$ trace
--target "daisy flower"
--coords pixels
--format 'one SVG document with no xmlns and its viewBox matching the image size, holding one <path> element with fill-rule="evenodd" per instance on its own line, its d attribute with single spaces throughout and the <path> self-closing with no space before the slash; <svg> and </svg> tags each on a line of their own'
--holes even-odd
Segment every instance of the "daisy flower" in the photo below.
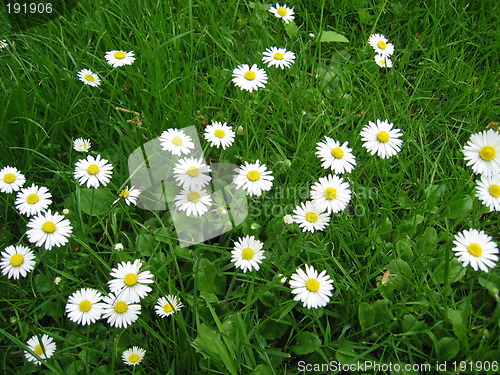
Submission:
<svg viewBox="0 0 500 375">
<path fill-rule="evenodd" d="M 6 39 L 1 39 L 0 42 L 0 49 L 6 48 L 8 45 Z"/>
<path fill-rule="evenodd" d="M 118 328 L 125 328 L 127 327 L 137 320 L 141 312 L 141 304 L 134 304 L 129 300 L 111 293 L 109 295 L 103 297 L 104 308 L 103 313 L 103 319 L 107 318 L 107 322 L 112 326 Z"/>
<path fill-rule="evenodd" d="M 180 159 L 174 167 L 173 172 L 174 178 L 181 187 L 188 190 L 195 189 L 200 189 L 208 185 L 212 178 L 204 173 L 212 172 L 211 171 L 210 167 L 203 163 L 203 158 L 196 159 L 191 157 Z"/>
<path fill-rule="evenodd" d="M 288 225 L 292 224 L 294 223 L 294 219 L 293 219 L 292 215 L 288 214 L 283 217 L 283 219 L 284 223 Z"/>
<path fill-rule="evenodd" d="M 372 155 L 376 154 L 383 159 L 396 155 L 401 149 L 404 140 L 399 139 L 403 134 L 400 129 L 393 129 L 393 124 L 388 122 L 388 120 L 380 121 L 378 118 L 376 124 L 371 121 L 362 130 L 360 134 L 364 143 L 363 146 Z"/>
<path fill-rule="evenodd" d="M 336 213 L 345 209 L 350 201 L 351 197 L 351 192 L 349 188 L 349 184 L 342 178 L 335 175 L 330 175 L 320 178 L 312 187 L 310 195 L 313 203 L 323 212 L 325 211 L 329 214 Z"/>
<path fill-rule="evenodd" d="M 131 261 L 119 263 L 117 267 L 111 270 L 110 275 L 115 279 L 108 281 L 108 283 L 110 290 L 121 298 L 125 298 L 133 303 L 138 302 L 153 290 L 152 288 L 143 284 L 149 284 L 154 283 L 153 278 L 153 274 L 149 271 L 144 271 L 139 273 L 139 271 L 142 266 L 142 262 L 137 258 L 132 265 Z"/>
<path fill-rule="evenodd" d="M 201 216 L 206 213 L 212 204 L 212 198 L 204 189 L 196 188 L 191 189 L 185 189 L 180 192 L 175 198 L 175 206 L 181 211 L 185 211 L 187 216 Z"/>
<path fill-rule="evenodd" d="M 99 77 L 89 69 L 83 69 L 78 72 L 78 76 L 79 78 L 84 84 L 89 85 L 93 87 L 98 87 L 101 83 L 101 81 Z"/>
<path fill-rule="evenodd" d="M 475 174 L 483 174 L 487 176 L 491 176 L 500 173 L 500 133 L 492 129 L 490 129 L 482 132 L 471 135 L 470 139 L 464 147 L 463 151 L 467 165 L 471 166 Z"/>
<path fill-rule="evenodd" d="M 476 196 L 481 200 L 483 204 L 489 207 L 490 211 L 500 211 L 500 174 L 497 174 L 491 177 L 485 176 L 481 176 L 481 180 L 476 181 Z"/>
<path fill-rule="evenodd" d="M 465 230 L 457 234 L 454 241 L 455 247 L 452 249 L 460 262 L 462 262 L 464 267 L 466 267 L 470 264 L 475 271 L 479 269 L 488 272 L 490 268 L 494 268 L 498 259 L 498 251 L 497 244 L 491 240 L 493 239 L 483 231 L 479 231 L 475 229 L 468 230 Z"/>
<path fill-rule="evenodd" d="M 282 18 L 284 22 L 288 24 L 290 21 L 294 20 L 294 12 L 293 8 L 290 8 L 285 5 L 281 6 L 277 3 L 275 7 L 270 7 L 268 11 L 274 14 L 276 16 L 274 17 Z"/>
<path fill-rule="evenodd" d="M 171 315 L 179 311 L 183 307 L 184 307 L 180 300 L 177 296 L 171 295 L 167 295 L 167 296 L 159 298 L 155 307 L 157 315 L 163 318 Z"/>
<path fill-rule="evenodd" d="M 5 251 L 0 253 L 1 258 L 0 263 L 1 272 L 9 278 L 18 279 L 21 277 L 25 277 L 28 273 L 32 271 L 35 265 L 35 257 L 32 251 L 27 247 L 21 245 L 13 246 L 12 245 L 5 248 Z"/>
<path fill-rule="evenodd" d="M 132 51 L 127 52 L 119 50 L 114 50 L 106 52 L 105 57 L 108 63 L 114 67 L 118 67 L 126 65 L 131 65 L 135 61 L 134 52 Z"/>
<path fill-rule="evenodd" d="M 77 139 L 73 141 L 73 146 L 76 151 L 81 152 L 88 152 L 91 147 L 91 143 L 89 139 L 77 138 Z"/>
<path fill-rule="evenodd" d="M 37 336 L 34 336 L 29 339 L 27 343 L 27 347 L 33 352 L 38 355 L 41 359 L 47 359 L 51 357 L 54 353 L 56 349 L 56 345 L 52 338 L 46 334 L 42 334 L 41 339 Z M 41 361 L 36 357 L 30 353 L 26 351 L 25 356 L 27 360 L 41 366 Z"/>
<path fill-rule="evenodd" d="M 209 144 L 218 148 L 222 146 L 223 150 L 232 145 L 234 141 L 235 133 L 229 125 L 228 127 L 226 122 L 222 123 L 215 120 L 211 125 L 208 125 L 205 129 L 204 138 L 211 143 Z"/>
<path fill-rule="evenodd" d="M 259 87 L 263 88 L 267 82 L 267 74 L 264 69 L 260 68 L 254 63 L 251 68 L 248 64 L 243 64 L 235 68 L 232 73 L 233 77 L 232 82 L 242 90 L 246 90 L 250 92 L 254 90 L 258 90 Z"/>
<path fill-rule="evenodd" d="M 294 220 L 304 232 L 308 231 L 313 232 L 318 231 L 322 231 L 329 224 L 330 218 L 328 214 L 322 211 L 325 210 L 319 209 L 312 201 L 308 201 L 300 204 L 293 212 L 294 213 L 293 218 Z"/>
<path fill-rule="evenodd" d="M 265 164 L 260 164 L 259 159 L 254 163 L 249 163 L 245 161 L 245 165 L 233 170 L 238 174 L 233 177 L 233 181 L 237 186 L 239 188 L 243 188 L 247 193 L 247 195 L 254 196 L 261 196 L 263 191 L 268 191 L 272 189 L 274 177 L 272 175 L 273 171 L 268 171 Z"/>
<path fill-rule="evenodd" d="M 288 51 L 284 48 L 279 48 L 275 46 L 273 47 L 267 48 L 265 52 L 263 52 L 264 57 L 262 58 L 263 62 L 267 64 L 269 67 L 273 66 L 281 68 L 281 69 L 288 68 L 294 63 L 295 55 L 292 51 Z"/>
<path fill-rule="evenodd" d="M 120 197 L 112 203 L 114 204 L 120 200 L 120 199 L 124 199 L 125 203 L 128 205 L 136 205 L 137 201 L 138 198 L 141 192 L 133 186 L 129 189 L 127 185 L 118 195 Z"/>
<path fill-rule="evenodd" d="M 137 346 L 133 346 L 133 347 L 126 350 L 122 352 L 122 358 L 125 364 L 128 365 L 134 366 L 140 363 L 143 359 L 146 352 L 146 350 L 141 348 Z"/>
<path fill-rule="evenodd" d="M 377 54 L 374 58 L 374 60 L 380 68 L 391 68 L 393 65 L 391 59 L 387 56 L 381 54 Z"/>
<path fill-rule="evenodd" d="M 26 180 L 24 175 L 20 173 L 20 171 L 13 167 L 7 166 L 0 170 L 0 192 L 9 193 L 9 194 L 20 189 L 24 184 Z"/>
<path fill-rule="evenodd" d="M 346 141 L 341 145 L 339 141 L 334 140 L 326 135 L 324 140 L 317 143 L 316 154 L 322 161 L 322 167 L 326 169 L 330 168 L 332 170 L 337 174 L 347 173 L 351 172 L 356 164 L 356 158 L 352 153 L 352 149 L 348 147 L 348 142 Z"/>
<path fill-rule="evenodd" d="M 69 297 L 65 309 L 69 319 L 74 322 L 83 326 L 93 323 L 100 319 L 103 313 L 105 304 L 101 302 L 103 297 L 99 291 L 89 288 L 85 288 L 76 291 Z"/>
<path fill-rule="evenodd" d="M 333 282 L 328 274 L 324 270 L 320 274 L 311 266 L 305 265 L 305 272 L 299 267 L 294 274 L 293 273 L 289 282 L 292 289 L 292 294 L 295 294 L 294 300 L 302 302 L 304 307 L 309 309 L 323 307 L 327 305 L 332 295 L 331 291 L 334 289 L 332 284 Z"/>
<path fill-rule="evenodd" d="M 174 155 L 179 156 L 183 154 L 189 154 L 190 152 L 195 146 L 190 136 L 186 135 L 182 130 L 175 129 L 171 128 L 173 129 L 168 129 L 161 134 L 159 139 L 161 143 L 162 149 L 170 152 Z"/>
<path fill-rule="evenodd" d="M 17 193 L 15 204 L 20 214 L 28 216 L 37 215 L 46 210 L 52 202 L 51 198 L 52 196 L 49 192 L 48 188 L 44 187 L 39 187 L 32 183 L 31 187 L 23 188 Z"/>
<path fill-rule="evenodd" d="M 26 233 L 30 242 L 35 243 L 36 246 L 44 246 L 46 250 L 50 250 L 54 246 L 59 247 L 64 245 L 68 242 L 68 238 L 72 232 L 72 227 L 70 221 L 58 213 L 51 214 L 51 210 L 49 210 L 32 218 L 31 218 L 27 225 L 29 229 Z"/>
<path fill-rule="evenodd" d="M 101 185 L 105 186 L 108 184 L 113 173 L 113 167 L 111 163 L 108 163 L 108 159 L 101 159 L 101 155 L 97 155 L 96 159 L 92 155 L 88 155 L 86 159 L 80 159 L 75 165 L 74 178 L 79 180 L 79 184 L 82 185 L 86 183 L 87 188 L 97 188 Z"/>
<path fill-rule="evenodd" d="M 387 44 L 388 40 L 383 34 L 374 34 L 369 37 L 368 42 L 373 48 L 377 54 L 379 54 L 387 57 L 392 55 L 394 52 L 394 46 L 392 43 L 388 43 Z"/>
<path fill-rule="evenodd" d="M 259 264 L 262 263 L 262 259 L 265 259 L 264 253 L 262 249 L 264 244 L 260 241 L 256 240 L 254 236 L 246 236 L 242 238 L 238 238 L 238 241 L 234 243 L 234 248 L 231 252 L 232 255 L 231 260 L 235 265 L 235 267 L 242 269 L 245 274 L 246 271 L 259 270 Z"/>
</svg>

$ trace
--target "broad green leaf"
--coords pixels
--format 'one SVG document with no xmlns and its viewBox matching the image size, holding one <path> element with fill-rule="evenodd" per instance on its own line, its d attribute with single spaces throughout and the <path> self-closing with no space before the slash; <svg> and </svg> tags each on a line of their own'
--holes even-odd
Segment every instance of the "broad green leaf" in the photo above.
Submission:
<svg viewBox="0 0 500 375">
<path fill-rule="evenodd" d="M 297 27 L 294 21 L 290 21 L 285 27 L 285 30 L 289 38 L 292 39 L 297 35 Z"/>
<path fill-rule="evenodd" d="M 407 262 L 401 259 L 394 259 L 386 266 L 392 276 L 389 277 L 388 283 L 396 289 L 401 290 L 406 286 L 407 282 L 411 277 L 412 272 L 410 267 Z"/>
<path fill-rule="evenodd" d="M 102 189 L 95 189 L 81 188 L 75 192 L 77 199 L 78 203 L 78 196 L 80 200 L 80 209 L 87 214 L 93 216 L 100 216 L 104 214 L 110 210 L 114 200 L 117 198 L 111 194 L 108 190 Z"/>
<path fill-rule="evenodd" d="M 255 367 L 254 372 L 251 373 L 251 375 L 273 375 L 273 373 L 274 373 L 272 369 L 266 365 L 262 364 L 260 364 Z"/>
<path fill-rule="evenodd" d="M 231 357 L 226 347 L 221 340 L 220 334 L 203 323 L 198 326 L 198 335 L 192 344 L 195 349 L 206 358 L 220 364 L 221 368 L 225 368 L 230 373 L 234 375 L 239 374 L 234 364 L 234 361 Z"/>
<path fill-rule="evenodd" d="M 268 320 L 267 322 L 263 324 L 262 329 L 262 336 L 269 340 L 273 340 L 277 339 L 281 337 L 287 332 L 289 327 L 285 324 L 272 320 Z"/>
<path fill-rule="evenodd" d="M 454 257 L 448 262 L 448 269 L 447 280 L 445 280 L 446 270 L 446 262 L 440 262 L 434 271 L 434 275 L 435 279 L 438 284 L 445 284 L 445 282 L 449 284 L 453 283 L 462 279 L 466 272 L 466 268 L 464 268 L 462 263 Z M 444 251 L 443 249 L 439 251 Z"/>
<path fill-rule="evenodd" d="M 458 341 L 454 338 L 450 337 L 443 337 L 437 342 L 436 346 L 438 357 L 440 361 L 444 361 L 453 359 L 458 353 L 460 349 L 460 345 Z"/>
<path fill-rule="evenodd" d="M 375 313 L 375 322 L 379 325 L 383 325 L 387 324 L 390 320 L 391 318 L 391 314 L 388 306 L 390 302 L 390 301 L 386 299 L 381 299 L 383 300 L 378 300 L 373 303 L 372 305 L 374 309 Z"/>
<path fill-rule="evenodd" d="M 399 240 L 396 244 L 396 252 L 401 259 L 408 262 L 412 260 L 414 256 L 411 242 L 407 239 L 401 239 L 403 240 Z"/>
<path fill-rule="evenodd" d="M 417 254 L 421 255 L 423 254 L 427 255 L 428 254 L 433 254 L 436 252 L 436 248 L 438 241 L 438 235 L 436 230 L 432 227 L 428 227 L 422 235 L 418 239 L 416 242 L 416 246 Z"/>
<path fill-rule="evenodd" d="M 359 305 L 358 310 L 358 317 L 361 328 L 363 331 L 366 330 L 374 325 L 375 319 L 375 311 L 373 307 L 369 304 L 367 302 L 363 302 Z"/>
<path fill-rule="evenodd" d="M 473 204 L 471 197 L 467 196 L 460 198 L 456 199 L 446 202 L 446 207 L 442 215 L 449 218 L 460 218 L 464 217 L 472 210 Z"/>
<path fill-rule="evenodd" d="M 299 355 L 309 354 L 318 350 L 321 346 L 321 341 L 317 334 L 310 332 L 299 332 L 296 337 L 297 344 L 292 348 L 293 352 Z"/>
<path fill-rule="evenodd" d="M 465 328 L 465 324 L 462 313 L 459 311 L 451 309 L 447 309 L 447 317 L 449 321 L 450 321 L 452 325 L 453 331 L 458 339 L 462 342 L 465 338 L 466 334 Z"/>
<path fill-rule="evenodd" d="M 216 267 L 208 259 L 204 258 L 199 258 L 193 266 L 193 270 L 198 289 L 202 292 L 209 293 L 216 293 L 215 281 L 216 273 Z"/>
<path fill-rule="evenodd" d="M 323 31 L 321 34 L 319 41 L 322 42 L 332 42 L 349 43 L 348 39 L 342 35 L 333 31 Z"/>
</svg>

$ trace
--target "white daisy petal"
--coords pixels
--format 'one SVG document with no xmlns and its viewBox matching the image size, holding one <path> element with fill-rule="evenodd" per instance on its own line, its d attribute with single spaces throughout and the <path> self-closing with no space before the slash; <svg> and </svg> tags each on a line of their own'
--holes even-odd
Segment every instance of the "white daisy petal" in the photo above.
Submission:
<svg viewBox="0 0 500 375">
<path fill-rule="evenodd" d="M 65 309 L 69 319 L 74 322 L 81 325 L 88 325 L 95 322 L 100 319 L 104 311 L 104 303 L 101 302 L 103 296 L 99 291 L 89 288 L 85 288 L 76 291 L 69 297 Z"/>
<path fill-rule="evenodd" d="M 326 271 L 322 271 L 319 277 L 316 270 L 311 266 L 305 265 L 306 270 L 305 272 L 299 267 L 294 274 L 293 273 L 289 282 L 292 289 L 292 294 L 295 294 L 294 300 L 302 302 L 304 307 L 309 309 L 323 307 L 327 305 L 332 295 L 331 291 L 333 290 L 333 282 L 327 274 Z"/>
<path fill-rule="evenodd" d="M 100 185 L 105 186 L 108 184 L 113 173 L 113 166 L 109 163 L 107 159 L 101 159 L 101 155 L 97 155 L 96 159 L 92 155 L 88 155 L 86 159 L 80 159 L 75 165 L 74 178 L 78 180 L 80 185 L 86 184 L 87 188 L 98 188 Z"/>
<path fill-rule="evenodd" d="M 237 186 L 239 188 L 243 188 L 247 193 L 247 195 L 254 196 L 261 196 L 263 191 L 268 191 L 272 189 L 274 177 L 272 175 L 273 171 L 268 171 L 265 164 L 260 164 L 259 159 L 254 163 L 249 163 L 245 161 L 245 165 L 235 169 L 237 175 L 233 176 L 233 181 Z"/>
<path fill-rule="evenodd" d="M 293 218 L 294 220 L 304 232 L 308 231 L 312 232 L 324 230 L 327 225 L 328 225 L 330 220 L 330 216 L 326 213 L 326 209 L 321 209 L 315 205 L 312 201 L 308 201 L 297 206 L 293 213 L 294 213 Z"/>
<path fill-rule="evenodd" d="M 78 72 L 78 77 L 84 84 L 89 85 L 93 87 L 98 87 L 101 83 L 101 81 L 99 77 L 89 69 L 83 69 Z"/>
<path fill-rule="evenodd" d="M 386 57 L 391 56 L 394 52 L 394 46 L 392 43 L 388 43 L 388 39 L 382 34 L 374 34 L 369 37 L 368 43 L 369 43 L 373 48 L 377 54 L 382 55 Z"/>
<path fill-rule="evenodd" d="M 29 248 L 21 245 L 13 246 L 12 245 L 5 248 L 5 251 L 0 253 L 1 258 L 0 261 L 0 266 L 2 274 L 7 276 L 8 278 L 19 279 L 19 277 L 24 277 L 35 268 L 35 256 Z"/>
<path fill-rule="evenodd" d="M 9 194 L 13 192 L 18 191 L 24 184 L 26 180 L 24 175 L 20 173 L 20 171 L 13 167 L 7 166 L 0 170 L 0 192 L 8 193 Z"/>
<path fill-rule="evenodd" d="M 228 124 L 215 121 L 210 125 L 205 128 L 204 138 L 210 142 L 211 146 L 214 146 L 218 148 L 222 146 L 223 150 L 231 146 L 234 141 L 235 133 L 230 126 L 226 126 Z"/>
<path fill-rule="evenodd" d="M 185 134 L 182 130 L 172 128 L 168 129 L 161 134 L 159 139 L 161 143 L 162 149 L 170 152 L 174 155 L 179 156 L 183 154 L 188 154 L 194 149 L 195 145 L 190 136 Z"/>
<path fill-rule="evenodd" d="M 460 262 L 462 262 L 464 267 L 470 264 L 472 268 L 476 271 L 479 269 L 488 272 L 490 268 L 494 268 L 498 259 L 498 249 L 497 244 L 493 241 L 491 237 L 484 232 L 473 229 L 465 230 L 457 234 L 453 242 L 456 246 L 452 249 Z"/>
<path fill-rule="evenodd" d="M 242 238 L 238 238 L 238 241 L 234 243 L 234 248 L 231 252 L 232 255 L 231 260 L 235 265 L 238 268 L 242 269 L 245 274 L 246 271 L 259 270 L 260 266 L 259 265 L 265 257 L 262 249 L 264 244 L 253 236 L 248 236 L 248 235 Z"/>
<path fill-rule="evenodd" d="M 146 350 L 141 348 L 137 346 L 133 346 L 133 347 L 122 352 L 122 358 L 125 364 L 128 365 L 135 366 L 141 362 L 145 356 Z"/>
<path fill-rule="evenodd" d="M 263 62 L 267 64 L 269 67 L 274 66 L 282 69 L 290 67 L 294 63 L 295 59 L 295 55 L 292 51 L 288 51 L 284 48 L 279 48 L 275 46 L 273 47 L 267 48 L 265 52 L 263 52 L 264 57 L 262 58 Z"/>
<path fill-rule="evenodd" d="M 138 302 L 152 291 L 152 288 L 143 284 L 149 284 L 154 283 L 153 274 L 148 271 L 139 272 L 142 266 L 142 262 L 137 258 L 133 263 L 124 261 L 118 264 L 117 267 L 111 270 L 110 274 L 113 279 L 107 282 L 111 292 L 122 298 L 126 299 L 133 303 Z"/>
<path fill-rule="evenodd" d="M 32 186 L 26 188 L 22 188 L 17 194 L 15 203 L 16 207 L 22 215 L 30 216 L 37 215 L 46 210 L 52 202 L 51 198 L 52 196 L 46 187 L 39 187 L 34 184 L 30 185 Z"/>
<path fill-rule="evenodd" d="M 105 57 L 108 63 L 114 67 L 118 67 L 126 65 L 130 65 L 134 63 L 135 59 L 133 51 L 126 52 L 126 51 L 117 50 L 114 50 L 106 52 Z"/>
<path fill-rule="evenodd" d="M 44 333 L 41 337 L 35 336 L 32 337 L 28 340 L 27 345 L 30 350 L 36 354 L 43 360 L 50 358 L 54 353 L 56 349 L 56 344 L 50 336 Z M 25 355 L 26 359 L 34 364 L 41 365 L 41 361 L 36 357 L 27 351 L 26 350 Z"/>
<path fill-rule="evenodd" d="M 364 148 L 373 155 L 377 154 L 380 158 L 389 158 L 397 154 L 401 149 L 404 140 L 399 139 L 403 133 L 398 129 L 392 129 L 393 124 L 388 122 L 388 120 L 382 121 L 377 118 L 376 123 L 369 121 L 369 124 L 364 127 L 360 133 L 363 143 Z M 394 132 L 391 130 L 397 130 Z"/>
<path fill-rule="evenodd" d="M 157 315 L 163 318 L 171 315 L 179 311 L 184 307 L 180 300 L 177 296 L 172 295 L 168 295 L 158 299 L 155 308 Z"/>
<path fill-rule="evenodd" d="M 490 129 L 485 131 L 471 135 L 469 142 L 464 147 L 463 151 L 467 165 L 472 167 L 474 173 L 488 176 L 492 176 L 500 174 L 500 132 Z"/>
<path fill-rule="evenodd" d="M 290 21 L 294 20 L 295 17 L 293 8 L 290 8 L 285 5 L 281 6 L 277 3 L 275 7 L 270 7 L 268 11 L 275 15 L 275 17 L 280 18 L 282 18 L 284 22 L 288 24 Z"/>
<path fill-rule="evenodd" d="M 50 250 L 53 247 L 60 247 L 64 245 L 68 242 L 68 238 L 72 232 L 72 227 L 70 221 L 63 216 L 57 213 L 52 214 L 50 209 L 48 211 L 31 218 L 27 225 L 29 229 L 26 233 L 29 241 L 33 243 L 37 246 L 44 246 L 46 250 Z"/>
<path fill-rule="evenodd" d="M 267 82 L 267 74 L 264 69 L 260 68 L 254 63 L 251 68 L 248 64 L 243 64 L 235 68 L 232 73 L 233 77 L 232 82 L 242 90 L 246 90 L 250 92 L 257 90 L 264 87 Z"/>
</svg>

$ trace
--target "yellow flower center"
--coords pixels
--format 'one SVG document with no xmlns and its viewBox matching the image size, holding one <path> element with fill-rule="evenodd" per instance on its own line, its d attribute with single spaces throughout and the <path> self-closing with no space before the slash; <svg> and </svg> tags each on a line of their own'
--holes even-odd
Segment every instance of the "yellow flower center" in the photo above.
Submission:
<svg viewBox="0 0 500 375">
<path fill-rule="evenodd" d="M 495 148 L 491 146 L 484 146 L 480 151 L 480 157 L 484 160 L 486 161 L 490 161 L 495 158 L 496 152 Z"/>
<path fill-rule="evenodd" d="M 117 59 L 122 59 L 126 57 L 126 53 L 123 51 L 118 51 L 114 53 L 114 57 Z"/>
<path fill-rule="evenodd" d="M 199 175 L 200 173 L 200 172 L 199 168 L 195 167 L 196 166 L 192 166 L 187 169 L 187 174 L 192 177 L 195 177 Z"/>
<path fill-rule="evenodd" d="M 500 185 L 496 185 L 494 184 L 489 187 L 489 192 L 491 195 L 492 196 L 496 198 L 500 197 Z"/>
<path fill-rule="evenodd" d="M 98 174 L 100 170 L 99 166 L 95 164 L 91 164 L 87 169 L 88 174 L 93 175 L 94 175 Z"/>
<path fill-rule="evenodd" d="M 34 351 L 36 354 L 40 356 L 44 354 L 44 349 L 43 345 L 38 344 L 35 348 Z"/>
<path fill-rule="evenodd" d="M 250 80 L 254 80 L 256 77 L 256 73 L 252 71 L 247 71 L 244 75 L 245 79 Z"/>
<path fill-rule="evenodd" d="M 380 65 L 386 66 L 384 65 L 386 65 L 386 61 L 384 60 L 379 60 Z"/>
<path fill-rule="evenodd" d="M 131 354 L 128 359 L 130 363 L 136 363 L 141 358 L 138 354 L 134 353 L 135 354 Z"/>
<path fill-rule="evenodd" d="M 85 80 L 86 80 L 90 82 L 94 82 L 95 80 L 94 76 L 90 74 L 87 74 L 84 76 Z"/>
<path fill-rule="evenodd" d="M 119 195 L 119 197 L 123 198 L 127 198 L 131 195 L 130 194 L 129 190 L 126 189 L 122 191 Z"/>
<path fill-rule="evenodd" d="M 386 42 L 385 42 L 381 40 L 382 41 L 377 42 L 377 46 L 381 49 L 383 50 L 386 49 L 387 45 Z"/>
<path fill-rule="evenodd" d="M 274 54 L 274 59 L 279 60 L 283 60 L 285 56 L 284 55 L 283 53 L 278 52 Z"/>
<path fill-rule="evenodd" d="M 49 221 L 46 221 L 42 226 L 42 231 L 45 233 L 50 234 L 56 231 L 56 226 L 53 222 Z"/>
<path fill-rule="evenodd" d="M 255 181 L 259 180 L 261 175 L 260 174 L 258 171 L 251 171 L 247 173 L 247 178 L 251 181 Z"/>
<path fill-rule="evenodd" d="M 339 147 L 335 147 L 337 148 L 333 148 L 331 152 L 331 155 L 338 159 L 339 159 L 343 158 L 344 154 L 344 151 Z"/>
<path fill-rule="evenodd" d="M 317 292 L 320 288 L 320 284 L 316 279 L 312 278 L 311 278 L 306 281 L 306 287 L 309 291 L 313 292 Z"/>
<path fill-rule="evenodd" d="M 10 184 L 17 180 L 15 175 L 11 173 L 6 173 L 8 174 L 5 174 L 3 179 L 5 183 Z"/>
<path fill-rule="evenodd" d="M 217 129 L 214 133 L 215 136 L 219 138 L 224 138 L 226 133 L 221 129 Z"/>
<path fill-rule="evenodd" d="M 38 202 L 39 200 L 39 196 L 36 194 L 31 194 L 26 198 L 26 202 L 29 204 L 34 204 Z"/>
<path fill-rule="evenodd" d="M 22 265 L 24 262 L 24 257 L 20 254 L 15 254 L 11 257 L 10 262 L 10 264 L 14 267 L 18 267 Z"/>
<path fill-rule="evenodd" d="M 188 200 L 195 203 L 200 201 L 201 197 L 199 193 L 194 191 L 188 194 Z"/>
<path fill-rule="evenodd" d="M 281 16 L 283 17 L 287 15 L 287 13 L 286 8 L 282 7 L 280 7 L 277 9 L 277 13 Z"/>
<path fill-rule="evenodd" d="M 163 307 L 164 312 L 169 313 L 173 311 L 174 309 L 172 304 L 170 303 L 166 303 Z"/>
<path fill-rule="evenodd" d="M 334 188 L 333 188 L 330 187 L 325 190 L 324 195 L 326 199 L 331 200 L 335 198 L 336 198 L 337 194 L 337 190 Z"/>
<path fill-rule="evenodd" d="M 79 307 L 80 311 L 85 312 L 89 311 L 91 309 L 92 305 L 90 301 L 89 300 L 85 300 L 79 303 Z"/>
<path fill-rule="evenodd" d="M 172 142 L 175 146 L 179 146 L 183 144 L 183 139 L 181 138 L 182 137 L 176 136 L 172 138 Z"/>
<path fill-rule="evenodd" d="M 124 278 L 124 283 L 128 286 L 130 287 L 138 283 L 138 278 L 137 274 L 133 273 L 128 273 Z"/>
<path fill-rule="evenodd" d="M 242 255 L 241 253 L 243 259 L 248 260 L 249 260 L 253 259 L 254 255 L 254 251 L 250 248 L 245 248 L 244 250 L 243 248 Z"/>
<path fill-rule="evenodd" d="M 468 246 L 467 247 L 468 252 L 472 255 L 476 257 L 480 257 L 482 255 L 483 251 L 482 247 L 478 244 L 477 243 L 473 243 Z"/>
<path fill-rule="evenodd" d="M 318 214 L 314 212 L 308 212 L 305 214 L 305 218 L 308 222 L 313 223 L 317 222 L 319 218 Z"/>
<path fill-rule="evenodd" d="M 390 137 L 389 138 L 389 133 L 388 133 L 384 131 L 380 131 L 377 135 L 377 140 L 380 142 L 384 143 L 388 142 Z"/>
<path fill-rule="evenodd" d="M 114 308 L 114 309 L 116 313 L 121 314 L 125 313 L 128 309 L 128 304 L 122 301 L 119 301 L 115 303 Z"/>
</svg>

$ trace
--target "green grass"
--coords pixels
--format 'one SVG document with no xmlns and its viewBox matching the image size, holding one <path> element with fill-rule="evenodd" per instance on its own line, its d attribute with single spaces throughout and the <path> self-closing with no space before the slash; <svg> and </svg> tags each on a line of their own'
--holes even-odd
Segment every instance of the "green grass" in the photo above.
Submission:
<svg viewBox="0 0 500 375">
<path fill-rule="evenodd" d="M 484 208 L 474 195 L 475 176 L 465 164 L 461 150 L 471 134 L 482 130 L 500 114 L 497 8 L 492 1 L 294 1 L 286 4 L 296 9 L 295 32 L 265 10 L 269 4 L 244 1 L 194 1 L 139 0 L 131 2 L 83 0 L 64 18 L 14 34 L 1 16 L 0 39 L 6 38 L 10 46 L 0 51 L 0 166 L 15 166 L 25 174 L 28 182 L 49 187 L 53 197 L 52 210 L 69 209 L 74 232 L 68 246 L 47 251 L 35 247 L 37 266 L 26 278 L 16 281 L 0 276 L 0 374 L 186 374 L 190 373 L 299 374 L 301 361 L 311 364 L 338 361 L 344 364 L 368 361 L 384 364 L 448 363 L 448 374 L 462 361 L 480 361 L 467 366 L 465 373 L 484 373 L 478 366 L 499 359 L 499 267 L 487 274 L 463 268 L 451 252 L 453 236 L 463 229 L 482 229 L 499 241 L 499 215 Z M 168 212 L 152 212 L 122 205 L 89 216 L 75 192 L 82 191 L 72 177 L 74 163 L 83 156 L 71 148 L 73 138 L 91 138 L 92 151 L 110 160 L 114 167 L 112 182 L 101 190 L 115 193 L 129 181 L 127 160 L 130 153 L 168 128 L 196 127 L 201 138 L 204 126 L 216 120 L 246 129 L 228 150 L 205 148 L 208 161 L 240 164 L 258 159 L 275 172 L 274 188 L 262 198 L 248 199 L 250 215 L 241 226 L 215 239 L 187 248 L 180 248 Z M 69 321 L 63 310 L 69 295 L 86 286 L 106 292 L 110 269 L 121 261 L 139 258 L 156 277 L 152 294 L 143 300 L 140 320 L 126 329 L 112 329 L 103 321 L 84 328 Z M 347 211 L 334 215 L 327 230 L 309 235 L 283 223 L 283 216 L 308 197 L 310 185 L 329 172 L 322 169 L 314 147 L 326 135 L 348 143 L 357 157 L 357 168 L 347 176 L 354 194 Z M 335 293 L 326 309 L 308 310 L 293 301 L 288 284 L 280 284 L 279 273 L 289 277 L 303 263 L 328 272 L 334 281 Z M 231 83 L 231 72 L 237 65 L 258 63 L 262 68 L 261 52 L 273 45 L 285 47 L 298 55 L 294 66 L 284 71 L 266 67 L 270 79 L 265 88 L 250 94 L 239 90 Z M 405 132 L 403 150 L 388 161 L 370 156 L 363 148 L 359 133 L 369 121 L 388 119 Z M 254 235 L 265 243 L 266 257 L 260 270 L 245 274 L 233 268 L 229 253 L 238 236 Z M 0 249 L 26 241 L 26 219 L 16 212 L 13 195 L 0 194 Z M 47 333 L 57 342 L 57 352 L 44 366 L 37 367 L 27 362 L 21 352 L 31 335 Z M 367 39 L 374 32 L 384 33 L 396 47 L 392 70 L 376 67 Z M 186 307 L 167 319 L 157 318 L 153 307 L 158 297 L 177 293 Z M 114 49 L 133 50 L 138 58 L 133 65 L 112 69 L 104 59 L 104 52 Z M 135 344 L 148 350 L 143 363 L 133 370 L 123 365 L 120 352 Z M 104 82 L 97 88 L 82 85 L 75 74 L 85 67 L 97 72 Z M 350 43 L 320 43 L 317 38 L 324 30 L 343 34 Z M 140 113 L 141 127 L 133 123 L 134 115 L 114 108 L 119 107 Z M 126 245 L 123 253 L 112 250 L 118 241 Z M 390 269 L 389 282 L 381 286 L 381 277 Z"/>
</svg>

